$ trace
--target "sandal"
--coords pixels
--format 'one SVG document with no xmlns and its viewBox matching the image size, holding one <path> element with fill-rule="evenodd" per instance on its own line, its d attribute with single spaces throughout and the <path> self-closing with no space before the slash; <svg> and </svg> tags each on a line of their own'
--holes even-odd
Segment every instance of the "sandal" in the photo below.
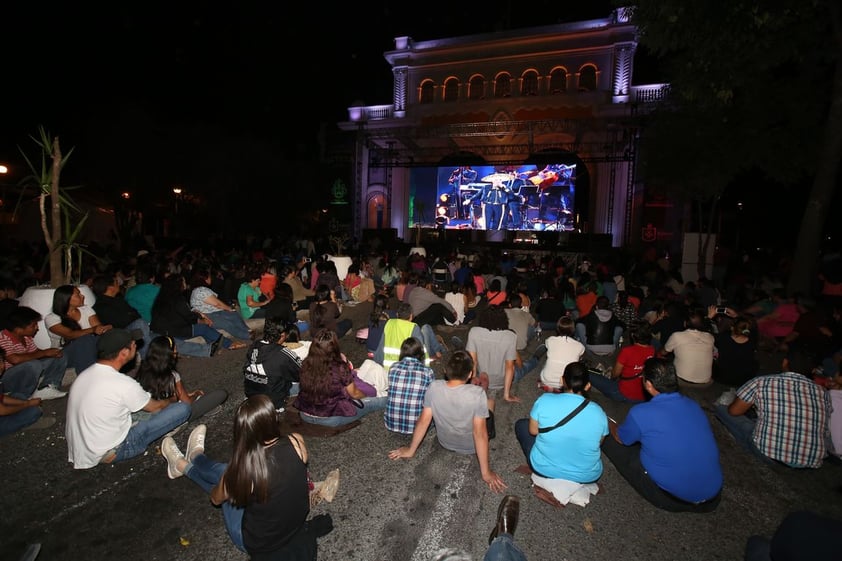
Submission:
<svg viewBox="0 0 842 561">
<path fill-rule="evenodd" d="M 239 341 L 231 344 L 231 346 L 226 350 L 237 350 L 242 349 L 247 347 L 249 345 L 245 342 Z"/>
</svg>

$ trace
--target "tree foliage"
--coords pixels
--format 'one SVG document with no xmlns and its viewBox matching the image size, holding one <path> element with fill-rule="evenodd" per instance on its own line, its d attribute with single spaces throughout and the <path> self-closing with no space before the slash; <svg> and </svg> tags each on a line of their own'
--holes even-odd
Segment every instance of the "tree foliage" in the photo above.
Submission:
<svg viewBox="0 0 842 561">
<path fill-rule="evenodd" d="M 828 205 L 836 185 L 842 142 L 842 81 L 839 66 L 842 48 L 839 0 L 713 0 L 706 2 L 685 2 L 681 0 L 640 0 L 633 9 L 633 19 L 640 31 L 640 43 L 658 57 L 671 87 L 670 103 L 645 117 L 642 150 L 644 177 L 675 192 L 702 198 L 718 196 L 742 171 L 757 170 L 781 181 L 793 183 L 807 176 L 814 178 L 810 199 L 804 214 L 794 269 L 801 278 L 790 279 L 790 289 L 805 290 L 817 256 Z"/>
</svg>

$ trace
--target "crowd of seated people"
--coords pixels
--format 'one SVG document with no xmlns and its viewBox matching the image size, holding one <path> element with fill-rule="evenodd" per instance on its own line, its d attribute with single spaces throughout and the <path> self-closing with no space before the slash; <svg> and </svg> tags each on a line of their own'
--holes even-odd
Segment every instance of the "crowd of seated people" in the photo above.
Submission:
<svg viewBox="0 0 842 561">
<path fill-rule="evenodd" d="M 495 402 L 520 400 L 517 384 L 534 383 L 544 391 L 515 429 L 528 467 L 538 478 L 567 480 L 583 486 L 596 483 L 602 472 L 601 450 L 641 496 L 664 510 L 705 512 L 717 508 L 723 482 L 718 466 L 718 450 L 707 415 L 681 390 L 719 382 L 736 387 L 732 402 L 718 405 L 715 416 L 748 452 L 762 461 L 795 467 L 818 467 L 828 454 L 840 455 L 842 440 L 826 439 L 824 433 L 840 435 L 840 415 L 829 405 L 842 397 L 840 310 L 800 300 L 786 320 L 792 324 L 786 333 L 766 331 L 787 353 L 780 372 L 759 374 L 757 343 L 764 333 L 760 304 L 751 301 L 727 306 L 705 280 L 678 292 L 670 287 L 676 277 L 645 268 L 618 281 L 611 266 L 597 261 L 584 269 L 558 258 L 524 260 L 503 273 L 490 254 L 468 263 L 451 255 L 414 256 L 410 258 L 380 257 L 372 267 L 359 258 L 349 269 L 349 281 L 339 281 L 334 264 L 325 260 L 227 265 L 195 255 L 188 259 L 138 262 L 133 280 L 121 285 L 113 270 L 90 277 L 100 301 L 90 310 L 76 286 L 59 287 L 45 322 L 55 344 L 80 374 L 96 363 L 106 349 L 110 368 L 119 369 L 138 353 L 153 353 L 148 364 L 140 364 L 138 383 L 151 397 L 143 403 L 136 387 L 127 388 L 139 410 L 150 413 L 180 404 L 169 412 L 169 426 L 201 415 L 227 396 L 186 390 L 175 367 L 177 356 L 212 356 L 220 349 L 250 348 L 252 359 L 244 368 L 244 395 L 268 394 L 277 367 L 283 387 L 260 406 L 262 416 L 292 406 L 304 423 L 337 428 L 367 417 L 408 438 L 405 446 L 386 452 L 393 459 L 412 459 L 431 425 L 435 423 L 438 444 L 456 453 L 476 455 L 483 480 L 497 493 L 506 485 L 491 468 Z M 367 327 L 366 351 L 388 380 L 388 396 L 379 395 L 341 349 L 346 336 L 355 327 Z M 21 415 L 6 433 L 36 422 L 41 401 L 16 391 L 0 409 L 0 416 Z M 770 392 L 786 396 L 787 404 L 820 421 L 791 437 L 778 403 L 767 398 Z M 171 476 L 190 475 L 201 453 L 193 442 L 184 458 L 171 445 L 166 453 Z M 116 442 L 97 458 L 80 458 L 82 467 L 128 459 L 140 453 Z M 604 397 L 626 404 L 627 419 L 613 423 L 595 401 Z M 354 326 L 343 310 L 348 300 L 371 306 L 367 323 Z M 466 345 L 444 346 L 440 334 L 452 326 L 469 328 Z M 115 300 L 137 312 L 105 323 L 96 308 L 115 311 Z M 244 320 L 264 315 L 268 333 L 253 334 Z M 654 440 L 644 428 L 656 422 L 671 428 Z M 138 321 L 148 324 L 148 334 L 126 341 Z M 431 273 L 448 266 L 448 284 L 438 286 Z M 225 270 L 239 289 L 232 294 L 216 273 Z M 303 317 L 310 324 L 304 345 L 295 326 Z M 437 380 L 430 359 L 441 360 L 444 379 Z M 585 426 L 587 443 L 569 437 Z M 120 340 L 100 338 L 111 329 L 119 329 Z M 693 449 L 679 445 L 689 434 L 696 440 Z M 530 357 L 520 357 L 533 342 L 537 348 Z M 462 398 L 470 399 L 470 409 L 456 407 Z M 782 300 L 773 309 L 796 303 Z M 830 380 L 823 386 L 814 377 Z"/>
</svg>

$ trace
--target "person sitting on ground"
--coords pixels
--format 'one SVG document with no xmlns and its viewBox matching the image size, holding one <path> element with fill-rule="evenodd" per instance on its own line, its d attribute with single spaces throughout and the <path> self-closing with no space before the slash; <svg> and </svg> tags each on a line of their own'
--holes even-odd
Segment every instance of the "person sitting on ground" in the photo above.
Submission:
<svg viewBox="0 0 842 561">
<path fill-rule="evenodd" d="M 247 346 L 246 341 L 251 341 L 251 331 L 237 311 L 231 306 L 222 300 L 215 291 L 211 289 L 212 273 L 209 269 L 199 268 L 193 272 L 190 283 L 190 307 L 210 320 L 215 329 L 226 332 L 241 344 L 236 347 L 241 348 Z"/>
<path fill-rule="evenodd" d="M 555 336 L 546 337 L 545 344 L 547 360 L 540 374 L 540 386 L 545 391 L 559 393 L 563 387 L 563 381 L 559 374 L 564 372 L 568 364 L 582 360 L 585 352 L 585 346 L 575 338 L 575 322 L 570 316 L 561 316 L 557 323 Z"/>
<path fill-rule="evenodd" d="M 503 390 L 503 400 L 518 403 L 521 399 L 512 394 L 512 386 L 534 369 L 543 352 L 536 350 L 536 354 L 526 361 L 522 361 L 516 349 L 517 336 L 508 326 L 508 319 L 503 308 L 496 306 L 488 306 L 478 316 L 477 325 L 469 330 L 466 348 L 473 360 L 475 369 L 474 375 L 481 383 L 485 377 L 488 381 L 488 390 Z"/>
<path fill-rule="evenodd" d="M 384 416 L 385 425 L 388 430 L 399 433 L 412 434 L 417 420 L 423 409 L 424 396 L 429 386 L 435 378 L 433 370 L 424 364 L 426 354 L 422 342 L 414 337 L 410 337 L 405 339 L 401 345 L 399 360 L 390 366 L 388 373 L 388 400 Z"/>
<path fill-rule="evenodd" d="M 67 365 L 78 373 L 90 366 L 96 361 L 97 356 L 96 345 L 98 337 L 112 328 L 111 324 L 102 324 L 92 307 L 85 305 L 85 297 L 77 286 L 70 285 L 63 285 L 56 288 L 53 295 L 52 311 L 43 318 L 49 334 L 52 348 L 62 349 L 63 354 L 67 359 Z"/>
<path fill-rule="evenodd" d="M 268 395 L 277 409 L 282 410 L 286 407 L 287 398 L 298 395 L 301 366 L 301 361 L 296 353 L 284 345 L 287 338 L 289 324 L 277 317 L 266 317 L 263 336 L 253 343 L 247 353 L 243 371 L 245 396 L 249 397 L 256 394 Z"/>
<path fill-rule="evenodd" d="M 445 320 L 445 324 L 451 326 L 457 326 L 465 323 L 469 323 L 476 315 L 474 311 L 468 309 L 468 305 L 467 298 L 461 286 L 454 280 L 450 285 L 450 290 L 446 292 L 444 298 L 453 308 L 457 318 L 453 321 Z"/>
<path fill-rule="evenodd" d="M 270 263 L 262 267 L 260 281 L 258 286 L 260 290 L 262 297 L 261 299 L 270 300 L 274 298 L 277 286 L 278 286 L 278 277 L 276 265 L 274 263 Z"/>
<path fill-rule="evenodd" d="M 655 355 L 655 349 L 649 343 L 651 339 L 651 327 L 645 320 L 632 325 L 629 334 L 631 344 L 624 347 L 620 350 L 611 373 L 611 377 L 595 376 L 591 378 L 591 384 L 605 396 L 616 401 L 635 403 L 645 401 L 645 392 L 643 386 L 642 373 L 645 362 Z"/>
<path fill-rule="evenodd" d="M 287 323 L 284 332 L 284 338 L 283 346 L 295 353 L 302 362 L 308 356 L 311 343 L 309 340 L 302 340 L 300 331 L 296 323 Z"/>
<path fill-rule="evenodd" d="M 372 279 L 361 276 L 360 266 L 359 263 L 353 263 L 348 269 L 345 279 L 342 282 L 344 292 L 348 295 L 350 301 L 358 303 L 369 301 L 375 292 L 374 283 Z"/>
<path fill-rule="evenodd" d="M 713 370 L 713 377 L 716 381 L 731 386 L 737 387 L 757 375 L 759 368 L 759 362 L 756 355 L 756 339 L 751 328 L 751 322 L 746 318 L 736 316 L 736 312 L 730 308 L 726 308 L 728 315 L 733 314 L 734 318 L 730 328 L 717 334 L 715 338 L 715 348 Z M 709 316 L 716 313 L 715 307 L 709 311 Z"/>
<path fill-rule="evenodd" d="M 110 274 L 101 274 L 95 276 L 91 284 L 91 288 L 96 298 L 93 308 L 100 321 L 113 327 L 131 330 L 139 329 L 143 334 L 143 342 L 138 351 L 142 359 L 146 356 L 152 338 L 149 323 L 141 317 L 139 311 L 132 307 L 123 296 L 121 285 L 117 276 Z"/>
<path fill-rule="evenodd" d="M 523 310 L 521 305 L 522 301 L 520 295 L 516 293 L 511 295 L 503 306 L 508 320 L 509 328 L 515 332 L 517 336 L 517 343 L 516 347 L 518 351 L 524 350 L 527 346 L 536 336 L 536 328 L 537 322 L 532 314 Z"/>
<path fill-rule="evenodd" d="M 160 290 L 160 285 L 156 284 L 157 276 L 157 268 L 155 264 L 151 262 L 147 263 L 139 264 L 136 271 L 136 284 L 126 290 L 125 299 L 128 304 L 134 308 L 147 323 L 151 324 L 152 318 L 152 307 L 157 296 Z"/>
<path fill-rule="evenodd" d="M 316 296 L 318 289 L 316 291 L 306 288 L 297 273 L 297 269 L 293 266 L 284 266 L 281 271 L 282 282 L 289 285 L 292 289 L 293 295 L 293 301 L 297 304 L 299 308 L 304 309 L 310 306 Z M 335 264 L 329 261 L 325 261 L 318 265 L 319 271 L 319 284 L 327 284 L 331 289 L 340 290 L 333 283 L 331 274 L 335 275 Z M 338 286 L 338 276 L 335 281 Z"/>
<path fill-rule="evenodd" d="M 715 342 L 714 337 L 709 331 L 706 315 L 701 309 L 694 309 L 688 315 L 685 329 L 672 334 L 659 353 L 662 357 L 672 353 L 674 357 L 675 368 L 680 381 L 695 385 L 709 385 L 712 381 L 714 346 Z"/>
<path fill-rule="evenodd" d="M 60 390 L 67 366 L 67 360 L 60 348 L 39 349 L 33 340 L 39 329 L 38 323 L 41 319 L 41 315 L 33 309 L 25 306 L 16 306 L 9 314 L 6 320 L 7 328 L 0 331 L 0 348 L 3 352 L 3 373 L 0 377 L 4 391 L 17 396 L 24 396 L 20 399 L 37 398 L 41 400 L 54 399 L 64 397 L 67 393 Z"/>
<path fill-rule="evenodd" d="M 761 343 L 773 348 L 788 335 L 791 333 L 799 317 L 804 310 L 798 303 L 796 298 L 787 298 L 785 288 L 775 288 L 772 292 L 771 302 L 773 307 L 772 311 L 757 320 L 757 328 Z"/>
<path fill-rule="evenodd" d="M 535 305 L 535 310 L 536 320 L 543 330 L 551 331 L 555 329 L 558 322 L 561 317 L 568 315 L 559 289 L 555 287 L 548 287 L 542 294 Z"/>
<path fill-rule="evenodd" d="M 600 446 L 605 436 L 609 434 L 607 416 L 599 405 L 588 400 L 584 394 L 590 389 L 590 378 L 586 365 L 581 362 L 570 362 L 563 371 L 564 393 L 546 393 L 538 397 L 533 405 L 528 418 L 519 419 L 515 424 L 515 434 L 530 468 L 538 476 L 551 479 L 562 479 L 584 484 L 596 482 L 601 476 L 603 469 Z M 558 424 L 584 404 L 583 408 L 562 425 Z"/>
<path fill-rule="evenodd" d="M 793 363 L 792 368 L 806 371 L 802 373 L 788 372 L 758 376 L 740 386 L 733 401 L 728 405 L 717 403 L 714 410 L 716 416 L 744 449 L 766 462 L 777 462 L 793 468 L 820 468 L 827 453 L 826 443 L 829 437 L 828 421 L 832 410 L 829 396 L 826 390 L 808 378 L 809 370 Z M 756 419 L 745 415 L 753 408 L 756 413 Z"/>
<path fill-rule="evenodd" d="M 407 303 L 400 303 L 396 312 L 396 317 L 390 319 L 385 323 L 381 337 L 374 355 L 374 361 L 381 365 L 387 370 L 400 359 L 400 351 L 402 343 L 410 336 L 422 342 L 427 353 L 425 364 L 429 365 L 430 361 L 441 358 L 444 347 L 436 336 L 430 325 L 420 325 L 414 321 L 411 306 Z"/>
<path fill-rule="evenodd" d="M 488 305 L 497 305 L 502 307 L 506 304 L 508 297 L 506 291 L 501 288 L 501 284 L 499 279 L 492 279 L 485 293 L 486 301 Z"/>
<path fill-rule="evenodd" d="M 627 330 L 635 323 L 638 321 L 638 313 L 637 309 L 630 299 L 627 291 L 623 290 L 617 292 L 617 300 L 611 305 L 611 309 L 617 319 L 625 326 Z"/>
<path fill-rule="evenodd" d="M 298 306 L 294 302 L 292 296 L 292 288 L 287 283 L 278 283 L 275 288 L 274 295 L 263 308 L 266 317 L 278 317 L 289 323 L 296 323 Z"/>
<path fill-rule="evenodd" d="M 253 560 L 286 559 L 317 559 L 317 538 L 330 532 L 333 526 L 329 515 L 321 515 L 307 521 L 313 499 L 310 494 L 308 467 L 309 455 L 302 436 L 296 433 L 284 434 L 281 430 L 280 417 L 268 396 L 257 394 L 242 402 L 235 413 L 233 454 L 230 464 L 213 461 L 205 455 L 207 426 L 201 425 L 192 430 L 184 454 L 170 436 L 162 441 L 161 452 L 167 463 L 167 474 L 170 479 L 186 476 L 209 494 L 211 503 L 221 508 L 226 529 L 233 544 Z M 336 476 L 317 491 L 331 501 L 338 487 L 338 471 Z"/>
<path fill-rule="evenodd" d="M 266 317 L 265 306 L 271 301 L 264 297 L 259 286 L 263 275 L 263 269 L 258 267 L 248 267 L 237 294 L 239 312 L 243 320 L 256 319 L 263 319 Z"/>
<path fill-rule="evenodd" d="M 314 333 L 307 358 L 303 361 L 300 376 L 300 390 L 294 405 L 299 411 L 302 421 L 322 426 L 335 427 L 349 424 L 372 412 L 385 410 L 387 397 L 368 397 L 357 387 L 352 366 L 347 361 L 341 351 L 336 333 L 328 329 L 322 329 Z"/>
<path fill-rule="evenodd" d="M 410 445 L 391 450 L 388 455 L 392 460 L 412 458 L 426 435 L 431 423 L 435 422 L 437 440 L 443 448 L 462 454 L 476 454 L 482 478 L 494 493 L 502 492 L 507 486 L 501 477 L 491 469 L 489 459 L 489 419 L 494 407 L 494 400 L 487 398 L 482 388 L 470 382 L 476 368 L 469 354 L 464 351 L 455 351 L 449 358 L 445 372 L 445 380 L 434 380 L 425 392 L 423 409 L 416 423 Z"/>
<path fill-rule="evenodd" d="M 77 470 L 91 468 L 101 463 L 109 464 L 126 460 L 143 454 L 151 443 L 187 421 L 191 413 L 191 406 L 186 403 L 155 399 L 135 380 L 119 371 L 122 367 L 134 360 L 136 353 L 136 340 L 142 339 L 142 334 L 115 328 L 103 333 L 96 342 L 98 357 L 96 363 L 79 373 L 69 392 L 66 417 L 66 439 L 68 447 L 68 459 Z M 142 410 L 153 413 L 148 419 L 133 423 L 132 413 Z"/>
<path fill-rule="evenodd" d="M 180 356 L 208 357 L 214 355 L 219 347 L 233 349 L 240 348 L 245 343 L 235 342 L 225 337 L 213 327 L 213 322 L 207 316 L 191 310 L 185 294 L 186 282 L 181 274 L 169 276 L 163 280 L 160 290 L 152 309 L 151 331 L 157 335 L 170 336 L 175 342 Z M 195 341 L 198 336 L 203 342 Z"/>
<path fill-rule="evenodd" d="M 603 440 L 602 450 L 620 473 L 642 497 L 658 508 L 673 512 L 712 512 L 720 502 L 723 479 L 719 451 L 707 416 L 696 402 L 679 393 L 678 381 L 673 363 L 663 358 L 649 358 L 643 368 L 644 389 L 653 397 L 650 401 L 634 405 L 620 426 L 609 418 L 609 429 L 613 437 Z"/>
<path fill-rule="evenodd" d="M 576 335 L 578 340 L 585 345 L 586 350 L 585 361 L 589 363 L 601 363 L 612 364 L 619 348 L 621 338 L 626 327 L 616 317 L 611 310 L 610 303 L 605 296 L 596 297 L 596 303 L 590 313 L 579 317 L 576 323 Z"/>
<path fill-rule="evenodd" d="M 31 397 L 27 394 L 9 390 L 5 385 L 0 393 L 0 437 L 28 428 L 48 428 L 55 423 L 55 417 L 42 417 L 43 411 L 41 407 L 42 397 Z M 0 346 L 0 380 L 3 380 L 6 362 L 4 350 Z"/>
<path fill-rule="evenodd" d="M 311 333 L 321 329 L 327 329 L 335 332 L 338 338 L 343 337 L 351 328 L 353 324 L 351 318 L 345 318 L 339 319 L 342 313 L 343 309 L 341 302 L 339 302 L 335 291 L 330 289 L 327 284 L 320 284 L 315 293 L 314 301 L 309 304 L 309 319 Z"/>
<path fill-rule="evenodd" d="M 372 310 L 369 316 L 368 326 L 366 336 L 366 348 L 369 358 L 373 358 L 375 355 L 382 337 L 385 325 L 388 320 L 396 316 L 395 312 L 389 310 L 389 298 L 383 294 L 378 294 L 374 296 Z"/>
<path fill-rule="evenodd" d="M 419 284 L 412 289 L 405 301 L 412 307 L 412 312 L 417 322 L 421 325 L 428 325 L 433 326 L 446 324 L 446 320 L 452 322 L 456 320 L 456 312 L 449 302 L 432 292 L 432 283 L 428 280 L 422 283 L 419 280 Z"/>
<path fill-rule="evenodd" d="M 166 336 L 158 336 L 151 341 L 146 357 L 142 362 L 138 370 L 136 378 L 143 389 L 150 393 L 152 399 L 187 403 L 192 407 L 189 421 L 193 421 L 218 407 L 227 400 L 228 394 L 224 389 L 218 389 L 206 393 L 200 389 L 189 391 L 185 388 L 181 376 L 177 370 L 178 353 L 174 339 Z"/>
</svg>

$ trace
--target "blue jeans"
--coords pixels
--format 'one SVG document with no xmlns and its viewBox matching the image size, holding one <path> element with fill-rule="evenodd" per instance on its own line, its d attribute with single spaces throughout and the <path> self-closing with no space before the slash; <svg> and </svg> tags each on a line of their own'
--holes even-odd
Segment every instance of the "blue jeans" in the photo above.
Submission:
<svg viewBox="0 0 842 561">
<path fill-rule="evenodd" d="M 78 374 L 96 362 L 97 354 L 96 344 L 97 340 L 97 336 L 93 334 L 88 334 L 73 340 L 69 342 L 62 348 L 62 352 L 66 359 L 68 367 L 74 368 Z"/>
<path fill-rule="evenodd" d="M 54 358 L 33 359 L 14 366 L 6 371 L 1 378 L 5 392 L 22 395 L 24 399 L 28 399 L 39 385 L 38 380 L 43 376 L 40 387 L 49 385 L 59 389 L 67 367 L 67 360 L 65 356 Z"/>
<path fill-rule="evenodd" d="M 238 312 L 234 311 L 230 311 L 221 310 L 206 315 L 213 321 L 213 328 L 217 330 L 223 330 L 229 333 L 233 338 L 243 340 L 250 340 L 250 335 L 248 327 Z"/>
<path fill-rule="evenodd" d="M 512 534 L 499 534 L 490 544 L 483 558 L 483 561 L 526 561 L 526 556 L 522 550 L 515 543 Z"/>
<path fill-rule="evenodd" d="M 590 382 L 592 386 L 598 390 L 604 395 L 609 398 L 616 401 L 632 403 L 640 403 L 643 401 L 633 400 L 628 398 L 619 391 L 619 381 L 616 379 L 610 379 L 606 377 L 595 374 L 590 376 Z"/>
<path fill-rule="evenodd" d="M 756 420 L 750 418 L 745 415 L 733 416 L 728 411 L 728 406 L 718 404 L 714 404 L 714 413 L 716 417 L 735 438 L 738 443 L 743 449 L 756 457 L 766 463 L 775 464 L 776 462 L 761 452 L 755 444 L 752 438 L 756 424 Z"/>
<path fill-rule="evenodd" d="M 536 436 L 529 433 L 529 418 L 523 418 L 516 421 L 514 427 L 515 436 L 521 448 L 527 462 L 531 466 L 530 456 L 532 448 L 536 439 Z"/>
<path fill-rule="evenodd" d="M 515 365 L 515 369 L 513 383 L 517 382 L 522 379 L 537 366 L 538 360 L 534 356 L 522 362 L 522 367 Z"/>
<path fill-rule="evenodd" d="M 184 471 L 184 475 L 201 487 L 206 493 L 210 494 L 211 490 L 218 484 L 227 468 L 227 464 L 211 460 L 203 454 L 199 454 L 187 466 Z M 221 506 L 225 526 L 232 542 L 239 550 L 246 552 L 244 545 L 242 533 L 242 521 L 244 512 L 244 508 L 234 507 L 229 501 L 225 501 Z"/>
<path fill-rule="evenodd" d="M 142 333 L 143 341 L 143 345 L 138 347 L 138 352 L 143 360 L 145 359 L 152 339 L 149 323 L 142 318 L 138 318 L 127 325 L 125 329 L 130 330 L 139 329 Z"/>
<path fill-rule="evenodd" d="M 123 461 L 137 456 L 143 453 L 148 447 L 153 442 L 176 427 L 184 423 L 189 419 L 191 412 L 191 407 L 188 403 L 178 402 L 169 405 L 163 409 L 151 415 L 148 419 L 138 422 L 131 428 L 124 441 L 117 446 L 115 462 Z"/>
<path fill-rule="evenodd" d="M 356 414 L 352 416 L 340 416 L 322 417 L 314 416 L 300 411 L 302 421 L 312 424 L 331 427 L 336 427 L 349 424 L 372 412 L 385 410 L 388 399 L 387 395 L 382 397 L 366 397 L 361 400 L 365 407 L 356 409 Z"/>
<path fill-rule="evenodd" d="M 438 353 L 443 353 L 445 350 L 436 337 L 433 328 L 428 324 L 420 325 L 424 346 L 428 353 L 428 357 L 432 358 Z"/>
<path fill-rule="evenodd" d="M 14 433 L 36 422 L 42 415 L 42 411 L 41 407 L 27 407 L 12 415 L 8 415 L 0 416 L 0 436 Z M 31 392 L 25 395 L 18 393 L 10 392 L 9 395 L 19 399 L 28 399 Z M 3 387 L 0 391 L 6 391 L 8 388 Z"/>
</svg>

